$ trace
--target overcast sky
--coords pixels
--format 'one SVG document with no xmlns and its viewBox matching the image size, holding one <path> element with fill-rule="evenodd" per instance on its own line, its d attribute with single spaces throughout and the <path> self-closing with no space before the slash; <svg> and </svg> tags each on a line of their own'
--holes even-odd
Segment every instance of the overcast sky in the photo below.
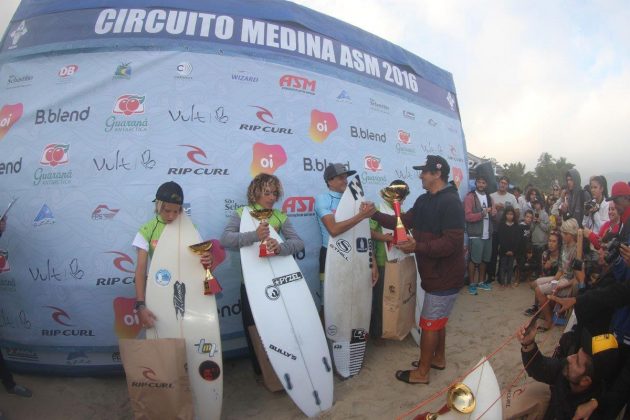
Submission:
<svg viewBox="0 0 630 420">
<path fill-rule="evenodd" d="M 557 158 L 561 156 L 576 164 L 583 177 L 601 173 L 625 172 L 630 179 L 628 159 L 630 128 L 630 6 L 629 0 L 575 1 L 530 0 L 526 1 L 404 0 L 297 0 L 296 2 L 354 25 L 395 43 L 453 74 L 460 104 L 462 122 L 469 152 L 479 156 L 494 157 L 501 163 L 521 161 L 532 171 L 540 154 L 547 151 Z M 0 28 L 3 32 L 17 5 L 18 0 L 0 0 Z"/>
</svg>

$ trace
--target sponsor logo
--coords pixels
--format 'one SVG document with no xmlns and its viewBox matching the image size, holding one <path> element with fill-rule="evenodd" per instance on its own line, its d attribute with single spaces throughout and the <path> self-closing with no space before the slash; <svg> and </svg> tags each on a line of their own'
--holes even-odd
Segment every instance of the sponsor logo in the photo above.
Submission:
<svg viewBox="0 0 630 420">
<path fill-rule="evenodd" d="M 60 108 L 56 110 L 48 109 L 47 110 L 41 109 L 36 110 L 35 121 L 35 125 L 50 123 L 71 122 L 86 121 L 89 117 L 91 107 L 89 105 L 86 109 L 79 111 L 80 110 L 67 111 Z"/>
<path fill-rule="evenodd" d="M 76 328 L 69 328 L 65 329 L 41 329 L 41 336 L 52 336 L 57 337 L 61 336 L 68 337 L 94 337 L 95 335 L 92 329 Z M 61 308 L 53 306 L 42 306 L 45 308 L 51 309 L 51 317 L 55 323 L 65 327 L 72 327 L 76 326 L 72 322 L 71 317 Z"/>
<path fill-rule="evenodd" d="M 449 104 L 451 111 L 455 111 L 455 105 L 456 101 L 454 96 L 450 93 L 452 92 L 448 92 L 446 99 Z"/>
<path fill-rule="evenodd" d="M 48 204 L 44 204 L 40 210 L 33 221 L 33 226 L 40 226 L 44 224 L 54 224 L 55 220 L 54 216 L 51 210 L 47 205 Z"/>
<path fill-rule="evenodd" d="M 127 273 L 133 274 L 135 273 L 134 268 L 135 265 L 133 259 L 128 255 L 124 253 L 117 251 L 107 251 L 106 254 L 112 254 L 116 256 L 112 262 L 115 267 L 120 271 Z"/>
<path fill-rule="evenodd" d="M 11 174 L 16 174 L 20 172 L 21 171 L 22 163 L 22 157 L 20 157 L 17 161 L 13 162 L 0 162 L 0 175 Z"/>
<path fill-rule="evenodd" d="M 16 104 L 11 104 L 3 105 L 2 109 L 0 109 L 0 141 L 7 134 L 12 127 L 21 117 L 23 113 L 23 106 L 21 102 Z"/>
<path fill-rule="evenodd" d="M 268 299 L 271 300 L 277 300 L 280 296 L 280 291 L 277 287 L 272 285 L 268 285 L 265 289 L 265 293 Z"/>
<path fill-rule="evenodd" d="M 191 63 L 189 62 L 181 62 L 176 66 L 176 70 L 177 74 L 174 78 L 181 79 L 192 79 L 191 75 L 193 71 L 193 67 Z"/>
<path fill-rule="evenodd" d="M 292 197 L 288 197 L 284 202 L 282 206 L 282 211 L 290 217 L 297 217 L 312 216 L 315 214 L 314 209 L 315 202 L 315 198 L 310 196 L 294 196 Z"/>
<path fill-rule="evenodd" d="M 397 153 L 404 155 L 416 155 L 417 153 L 415 147 L 411 146 L 411 134 L 403 130 L 398 130 L 397 134 L 397 138 L 396 149 Z"/>
<path fill-rule="evenodd" d="M 363 253 L 368 251 L 369 249 L 369 243 L 367 238 L 363 237 L 358 237 L 360 238 L 356 238 L 356 246 L 357 252 Z"/>
<path fill-rule="evenodd" d="M 460 157 L 457 146 L 454 144 L 449 144 L 448 155 L 448 160 L 453 161 L 455 161 L 463 164 L 466 162 L 463 157 Z"/>
<path fill-rule="evenodd" d="M 362 341 L 366 341 L 368 337 L 368 333 L 363 329 L 353 329 L 352 332 L 351 343 L 359 342 Z"/>
<path fill-rule="evenodd" d="M 369 99 L 370 104 L 370 108 L 375 111 L 380 112 L 387 114 L 390 114 L 390 108 L 387 104 L 383 103 L 380 102 L 372 98 Z"/>
<path fill-rule="evenodd" d="M 457 188 L 459 189 L 460 185 L 464 178 L 464 175 L 462 169 L 458 167 L 454 166 L 451 169 L 452 177 L 453 175 L 453 180 Z"/>
<path fill-rule="evenodd" d="M 361 181 L 363 184 L 372 185 L 381 185 L 385 186 L 387 182 L 387 177 L 384 175 L 372 175 L 364 171 L 361 174 Z"/>
<path fill-rule="evenodd" d="M 117 297 L 113 301 L 113 305 L 115 320 L 115 332 L 118 338 L 135 338 L 140 332 L 142 327 L 140 322 L 139 317 L 134 308 L 136 300 L 135 298 Z"/>
<path fill-rule="evenodd" d="M 387 139 L 385 133 L 380 134 L 373 132 L 368 129 L 360 128 L 361 127 L 350 126 L 350 133 L 351 137 L 359 139 L 373 141 L 377 141 L 382 143 L 386 143 Z"/>
<path fill-rule="evenodd" d="M 311 121 L 309 131 L 309 137 L 314 141 L 318 143 L 323 143 L 329 136 L 333 132 L 338 128 L 338 123 L 334 114 L 332 113 L 320 111 L 313 109 L 311 112 Z"/>
<path fill-rule="evenodd" d="M 333 244 L 334 243 L 329 243 L 329 247 L 335 251 L 339 255 L 347 261 L 349 261 L 347 253 L 348 254 L 352 250 L 352 246 L 347 240 L 343 239 L 339 239 Z"/>
<path fill-rule="evenodd" d="M 403 110 L 402 113 L 404 118 L 410 119 L 411 120 L 415 120 L 415 115 L 413 112 L 405 110 Z"/>
<path fill-rule="evenodd" d="M 8 76 L 6 88 L 8 89 L 22 87 L 31 85 L 31 83 L 34 78 L 31 74 L 24 75 L 10 75 Z"/>
<path fill-rule="evenodd" d="M 399 143 L 404 144 L 406 145 L 411 144 L 411 135 L 410 133 L 403 130 L 398 130 L 397 135 L 397 139 Z"/>
<path fill-rule="evenodd" d="M 355 201 L 359 199 L 359 197 L 363 197 L 365 196 L 362 184 L 358 176 L 355 176 L 351 178 L 349 184 L 348 182 L 348 187 Z"/>
<path fill-rule="evenodd" d="M 248 204 L 245 202 L 238 202 L 233 199 L 228 198 L 224 199 L 224 209 L 225 215 L 226 217 L 230 217 L 238 208 L 246 206 Z"/>
<path fill-rule="evenodd" d="M 76 74 L 79 70 L 79 69 L 78 65 L 74 64 L 69 64 L 71 65 L 67 65 L 60 68 L 57 74 L 58 78 L 58 83 L 62 83 L 70 81 Z"/>
<path fill-rule="evenodd" d="M 231 305 L 229 304 L 224 305 L 217 309 L 219 314 L 220 314 L 221 318 L 225 318 L 233 316 L 240 316 L 241 310 L 242 310 L 241 305 L 241 301 L 239 298 L 236 303 Z"/>
<path fill-rule="evenodd" d="M 93 220 L 110 220 L 114 218 L 119 211 L 119 209 L 110 209 L 107 205 L 103 204 L 99 204 L 93 211 L 91 216 Z"/>
<path fill-rule="evenodd" d="M 279 83 L 280 87 L 284 90 L 289 90 L 311 95 L 314 95 L 316 90 L 316 80 L 310 80 L 304 77 L 292 75 L 284 75 L 280 78 Z"/>
<path fill-rule="evenodd" d="M 250 173 L 253 178 L 260 173 L 273 174 L 278 169 L 286 163 L 287 159 L 286 153 L 281 145 L 270 145 L 256 142 L 253 146 L 252 161 L 250 167 Z"/>
<path fill-rule="evenodd" d="M 339 102 L 348 103 L 352 103 L 352 101 L 350 95 L 344 90 L 342 90 L 336 98 L 337 101 Z"/>
<path fill-rule="evenodd" d="M 14 313 L 8 311 L 4 309 L 0 309 L 0 328 L 4 328 L 9 327 L 11 328 L 30 329 L 32 325 L 25 311 L 22 309 Z"/>
<path fill-rule="evenodd" d="M 122 63 L 118 65 L 114 73 L 113 78 L 116 79 L 125 79 L 129 80 L 130 79 L 132 74 L 132 69 L 130 61 L 129 63 Z"/>
<path fill-rule="evenodd" d="M 204 354 L 208 354 L 209 357 L 214 357 L 218 350 L 218 348 L 217 344 L 213 343 L 206 343 L 205 339 L 201 338 L 198 344 L 194 344 L 194 347 L 196 347 L 197 353 Z"/>
<path fill-rule="evenodd" d="M 272 281 L 275 286 L 279 286 L 292 282 L 300 280 L 304 278 L 301 272 L 297 272 L 293 273 L 274 278 L 273 277 Z"/>
<path fill-rule="evenodd" d="M 159 269 L 155 274 L 155 283 L 160 286 L 167 286 L 171 281 L 172 277 L 169 271 L 165 269 Z"/>
<path fill-rule="evenodd" d="M 435 154 L 442 155 L 443 153 L 443 149 L 441 144 L 434 144 L 430 142 L 424 142 L 420 144 L 420 147 L 424 153 L 429 154 Z"/>
<path fill-rule="evenodd" d="M 245 71 L 239 71 L 231 75 L 232 80 L 241 82 L 252 83 L 256 83 L 259 81 L 259 77 L 249 72 Z"/>
<path fill-rule="evenodd" d="M 210 164 L 206 162 L 207 157 L 206 152 L 202 149 L 193 145 L 177 145 L 188 149 L 186 155 L 189 161 L 201 167 L 200 168 L 182 167 L 169 168 L 167 174 L 172 175 L 209 175 L 213 176 L 218 175 L 229 175 L 228 168 L 210 168 Z"/>
<path fill-rule="evenodd" d="M 406 180 L 414 178 L 418 178 L 419 174 L 419 171 L 410 168 L 406 166 L 405 166 L 401 168 L 395 168 L 394 171 L 397 179 Z"/>
<path fill-rule="evenodd" d="M 427 124 L 432 127 L 435 127 L 439 124 L 436 121 L 431 118 L 430 117 L 427 121 Z"/>
<path fill-rule="evenodd" d="M 194 103 L 191 107 L 190 112 L 186 111 L 178 110 L 173 111 L 169 110 L 169 114 L 173 122 L 185 122 L 206 124 L 211 122 L 213 117 L 213 112 L 201 112 L 195 109 L 196 105 Z M 229 121 L 229 116 L 226 115 L 225 110 L 223 106 L 220 106 L 214 110 L 214 119 L 218 122 L 224 124 Z"/>
<path fill-rule="evenodd" d="M 255 115 L 258 120 L 266 125 L 252 124 L 248 124 L 244 123 L 240 124 L 239 130 L 258 131 L 275 134 L 283 134 L 292 135 L 293 133 L 292 129 L 283 127 L 277 127 L 274 121 L 274 117 L 271 111 L 264 107 L 251 105 L 251 107 L 256 109 Z"/>
<path fill-rule="evenodd" d="M 65 171 L 55 170 L 57 166 L 69 164 L 69 144 L 56 144 L 54 143 L 46 145 L 42 153 L 40 164 L 45 167 L 50 167 L 50 169 L 38 168 L 35 170 L 34 175 L 33 185 L 37 186 L 42 185 L 59 185 L 70 184 L 72 179 L 72 170 Z"/>
<path fill-rule="evenodd" d="M 126 94 L 118 97 L 112 110 L 113 115 L 107 118 L 105 122 L 105 132 L 120 132 L 124 133 L 135 132 L 143 132 L 148 130 L 148 120 L 145 118 L 141 119 L 131 118 L 133 115 L 145 114 L 146 95 L 130 94 Z M 121 115 L 122 119 L 116 117 Z"/>
<path fill-rule="evenodd" d="M 382 171 L 381 158 L 371 155 L 366 155 L 364 158 L 364 168 L 372 172 L 378 172 Z"/>
<path fill-rule="evenodd" d="M 11 45 L 7 49 L 12 49 L 16 48 L 19 41 L 21 37 L 25 35 L 28 31 L 25 20 L 23 20 L 18 26 L 17 28 L 12 31 L 9 35 L 12 41 Z"/>
<path fill-rule="evenodd" d="M 77 351 L 75 352 L 69 352 L 66 358 L 66 364 L 69 365 L 84 365 L 91 364 L 92 362 L 84 351 Z"/>
<path fill-rule="evenodd" d="M 116 171 L 121 170 L 130 171 L 138 168 L 138 162 L 145 169 L 150 170 L 155 167 L 156 163 L 151 157 L 151 150 L 149 149 L 145 150 L 140 156 L 140 158 L 129 160 L 123 155 L 119 149 L 117 149 L 115 154 L 114 159 L 103 157 L 94 157 L 92 161 L 97 171 Z"/>
<path fill-rule="evenodd" d="M 31 362 L 39 361 L 39 357 L 38 353 L 31 350 L 19 348 L 10 348 L 12 347 L 7 348 L 5 347 L 6 354 L 6 358 L 12 360 L 18 360 L 22 361 Z"/>
<path fill-rule="evenodd" d="M 186 287 L 185 283 L 179 282 L 181 281 L 176 281 L 173 286 L 173 304 L 175 311 L 176 319 L 184 318 L 185 313 L 185 305 Z"/>
<path fill-rule="evenodd" d="M 141 366 L 142 370 L 142 375 L 147 381 L 131 381 L 131 387 L 136 388 L 158 388 L 162 389 L 167 388 L 169 389 L 174 388 L 175 384 L 167 382 L 163 382 L 158 379 L 157 375 L 153 369 L 149 367 Z"/>
<path fill-rule="evenodd" d="M 318 158 L 303 157 L 303 170 L 307 172 L 312 172 L 310 171 L 319 172 L 323 172 L 327 166 L 332 163 L 324 158 L 321 162 Z M 346 170 L 350 170 L 350 164 L 348 160 L 345 164 L 343 164 Z"/>
<path fill-rule="evenodd" d="M 220 377 L 221 373 L 221 370 L 218 364 L 213 361 L 208 360 L 203 362 L 199 365 L 198 371 L 200 375 L 204 380 L 209 381 L 213 381 Z"/>
<path fill-rule="evenodd" d="M 7 250 L 1 249 L 0 250 L 0 273 L 9 272 L 10 270 L 9 258 L 9 254 Z"/>
<path fill-rule="evenodd" d="M 9 278 L 5 276 L 4 276 L 0 278 L 0 291 L 7 292 L 15 292 L 16 290 L 16 282 L 14 278 Z M 2 267 L 0 267 L 0 268 L 0 273 L 4 272 Z M 3 250 L 0 250 L 0 255 L 2 255 Z"/>
<path fill-rule="evenodd" d="M 293 354 L 288 352 L 270 343 L 269 348 L 270 349 L 290 359 L 295 361 L 298 358 Z"/>
<path fill-rule="evenodd" d="M 337 326 L 333 324 L 332 324 L 328 326 L 326 330 L 327 330 L 327 333 L 331 336 L 333 336 L 337 334 L 338 330 Z"/>
</svg>

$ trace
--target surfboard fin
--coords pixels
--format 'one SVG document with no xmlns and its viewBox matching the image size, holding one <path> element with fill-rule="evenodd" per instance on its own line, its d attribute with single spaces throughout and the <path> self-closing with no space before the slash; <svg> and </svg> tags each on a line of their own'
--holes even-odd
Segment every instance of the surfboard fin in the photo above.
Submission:
<svg viewBox="0 0 630 420">
<path fill-rule="evenodd" d="M 290 375 L 287 373 L 285 373 L 284 376 L 286 383 L 286 387 L 289 391 L 290 390 L 293 388 L 290 378 Z"/>
</svg>

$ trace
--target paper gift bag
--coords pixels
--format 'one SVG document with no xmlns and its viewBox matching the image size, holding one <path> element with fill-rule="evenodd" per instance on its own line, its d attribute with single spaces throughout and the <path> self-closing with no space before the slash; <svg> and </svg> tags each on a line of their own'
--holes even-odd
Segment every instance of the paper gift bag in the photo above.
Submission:
<svg viewBox="0 0 630 420">
<path fill-rule="evenodd" d="M 186 369 L 185 339 L 166 338 L 168 339 L 119 339 L 120 352 L 127 380 L 129 395 L 135 420 L 169 419 L 194 419 L 194 411 L 189 379 Z"/>
<path fill-rule="evenodd" d="M 415 318 L 416 288 L 416 265 L 413 257 L 407 257 L 397 261 L 386 262 L 384 280 L 383 303 L 383 334 L 381 338 L 399 340 L 403 340 L 414 326 Z"/>
</svg>

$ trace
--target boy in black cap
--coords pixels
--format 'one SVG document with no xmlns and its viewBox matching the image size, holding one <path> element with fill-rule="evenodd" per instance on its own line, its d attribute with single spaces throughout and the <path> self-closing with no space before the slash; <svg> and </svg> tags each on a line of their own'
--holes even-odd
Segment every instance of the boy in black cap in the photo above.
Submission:
<svg viewBox="0 0 630 420">
<path fill-rule="evenodd" d="M 156 318 L 152 311 L 148 309 L 145 303 L 145 290 L 148 260 L 152 256 L 161 235 L 166 225 L 172 223 L 181 214 L 184 197 L 181 186 L 171 180 L 159 186 L 155 196 L 155 217 L 141 227 L 135 237 L 132 245 L 137 248 L 137 259 L 135 275 L 136 297 L 135 309 L 138 313 L 142 327 L 149 328 L 153 327 Z M 212 265 L 212 254 L 208 251 L 201 255 L 201 264 L 208 266 Z"/>
<path fill-rule="evenodd" d="M 337 236 L 351 229 L 364 219 L 369 218 L 374 211 L 374 207 L 361 206 L 360 212 L 354 216 L 344 221 L 336 221 L 334 215 L 343 194 L 348 184 L 347 178 L 357 173 L 356 171 L 350 170 L 340 163 L 335 163 L 328 166 L 325 170 L 323 176 L 325 182 L 328 188 L 327 192 L 317 195 L 315 199 L 315 210 L 322 237 L 322 245 L 320 251 L 319 265 L 320 279 L 323 283 L 324 277 L 327 246 L 330 236 Z"/>
</svg>

